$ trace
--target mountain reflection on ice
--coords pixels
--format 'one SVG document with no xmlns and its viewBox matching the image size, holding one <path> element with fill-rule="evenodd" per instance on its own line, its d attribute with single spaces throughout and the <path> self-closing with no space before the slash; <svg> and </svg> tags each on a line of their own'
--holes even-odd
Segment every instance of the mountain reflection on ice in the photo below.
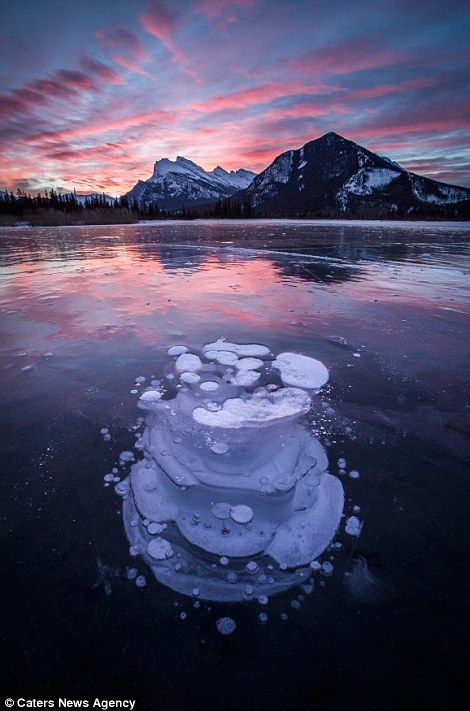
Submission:
<svg viewBox="0 0 470 711">
<path fill-rule="evenodd" d="M 258 344 L 240 345 L 221 340 L 206 345 L 200 354 L 188 353 L 186 346 L 174 346 L 168 350 L 175 361 L 162 380 L 152 382 L 140 395 L 139 407 L 147 412 L 144 431 L 135 444 L 144 457 L 132 465 L 129 477 L 116 485 L 116 492 L 123 497 L 124 524 L 133 555 L 142 555 L 159 581 L 180 593 L 207 600 L 240 601 L 255 599 L 265 605 L 269 597 L 303 581 L 320 565 L 314 560 L 328 547 L 339 525 L 345 500 L 341 481 L 327 472 L 328 458 L 320 442 L 300 422 L 329 376 L 326 367 L 314 358 L 286 352 L 274 358 L 267 347 Z"/>
</svg>

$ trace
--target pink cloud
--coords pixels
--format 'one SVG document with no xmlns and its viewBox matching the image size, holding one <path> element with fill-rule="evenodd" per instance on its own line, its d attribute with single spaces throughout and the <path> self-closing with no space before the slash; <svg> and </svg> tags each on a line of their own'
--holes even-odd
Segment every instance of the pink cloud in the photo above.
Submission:
<svg viewBox="0 0 470 711">
<path fill-rule="evenodd" d="M 410 90 L 430 87 L 435 85 L 440 82 L 434 78 L 430 77 L 428 78 L 419 78 L 396 84 L 384 84 L 371 87 L 360 88 L 351 90 L 348 95 L 353 98 L 376 98 L 388 95 L 405 92 Z"/>
<path fill-rule="evenodd" d="M 103 46 L 120 52 L 125 51 L 132 56 L 135 60 L 145 62 L 151 57 L 140 40 L 136 35 L 128 30 L 120 28 L 110 30 L 97 30 L 96 35 Z"/>
<path fill-rule="evenodd" d="M 215 97 L 203 102 L 197 102 L 190 106 L 191 110 L 196 110 L 204 113 L 208 113 L 228 109 L 242 109 L 248 107 L 267 103 L 276 99 L 293 96 L 298 94 L 315 95 L 323 92 L 326 88 L 295 82 L 272 82 Z M 328 87 L 328 91 L 336 89 L 336 87 Z"/>
<path fill-rule="evenodd" d="M 204 0 L 196 4 L 196 11 L 203 15 L 208 19 L 216 22 L 217 25 L 223 28 L 238 21 L 238 16 L 239 12 L 254 7 L 254 0 Z"/>
<path fill-rule="evenodd" d="M 301 73 L 342 75 L 364 70 L 390 66 L 402 63 L 408 57 L 405 53 L 385 47 L 367 38 L 362 38 L 346 42 L 342 44 L 316 48 L 293 59 L 284 60 L 283 65 L 287 68 Z"/>
<path fill-rule="evenodd" d="M 12 91 L 10 95 L 0 96 L 0 113 L 5 118 L 10 117 L 14 118 L 17 113 L 27 114 L 36 111 L 39 106 L 53 105 L 57 101 L 65 101 L 76 100 L 83 93 L 100 91 L 103 85 L 110 84 L 122 85 L 124 81 L 118 72 L 105 65 L 82 55 L 80 59 L 80 64 L 83 71 L 63 69 L 57 71 L 42 79 L 34 80 Z"/>
<path fill-rule="evenodd" d="M 145 69 L 140 66 L 139 62 L 144 63 L 150 59 L 150 55 L 140 40 L 134 33 L 122 28 L 118 28 L 110 30 L 97 30 L 96 35 L 102 46 L 112 51 L 111 59 L 118 64 L 129 71 L 145 76 L 149 77 L 151 76 Z"/>
<path fill-rule="evenodd" d="M 131 59 L 122 55 L 116 54 L 112 55 L 112 59 L 118 64 L 129 71 L 147 77 L 151 77 L 151 74 Z"/>
<path fill-rule="evenodd" d="M 190 60 L 186 54 L 181 50 L 174 37 L 180 26 L 180 19 L 177 13 L 173 7 L 162 0 L 149 0 L 147 11 L 141 14 L 139 19 L 143 28 L 150 34 L 160 41 L 165 48 L 169 51 L 175 63 L 183 69 L 190 76 L 199 82 L 200 76 L 190 65 Z"/>
</svg>

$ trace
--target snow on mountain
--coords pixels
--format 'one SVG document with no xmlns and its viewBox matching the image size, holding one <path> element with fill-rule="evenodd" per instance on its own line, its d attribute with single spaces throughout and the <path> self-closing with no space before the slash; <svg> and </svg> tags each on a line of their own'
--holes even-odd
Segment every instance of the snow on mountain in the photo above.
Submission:
<svg viewBox="0 0 470 711">
<path fill-rule="evenodd" d="M 239 194 L 241 198 L 250 200 L 257 216 L 276 217 L 355 217 L 422 216 L 455 218 L 468 217 L 470 205 L 470 190 L 445 184 L 407 172 L 400 165 L 334 133 L 330 132 L 296 150 L 290 150 L 280 155 Z"/>
<path fill-rule="evenodd" d="M 236 192 L 249 186 L 255 174 L 243 169 L 228 172 L 218 165 L 213 171 L 206 171 L 200 166 L 185 157 L 178 156 L 175 161 L 165 158 L 156 161 L 152 175 L 147 181 L 139 181 L 126 196 L 131 202 L 135 199 L 141 208 L 152 204 L 168 210 L 177 210 L 185 206 L 213 202 L 221 198 L 231 196 Z"/>
<path fill-rule="evenodd" d="M 104 199 L 108 205 L 112 205 L 116 199 L 104 193 L 95 193 L 83 194 L 75 193 L 75 199 L 79 204 L 84 205 L 87 200 L 90 201 L 96 199 Z M 64 196 L 70 197 L 74 194 L 70 192 L 68 193 L 60 193 Z"/>
</svg>

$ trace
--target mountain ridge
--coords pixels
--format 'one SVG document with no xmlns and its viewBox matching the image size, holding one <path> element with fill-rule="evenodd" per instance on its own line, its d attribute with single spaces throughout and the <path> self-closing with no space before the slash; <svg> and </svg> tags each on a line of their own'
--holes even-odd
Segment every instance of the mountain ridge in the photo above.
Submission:
<svg viewBox="0 0 470 711">
<path fill-rule="evenodd" d="M 207 171 L 193 161 L 182 156 L 177 156 L 175 162 L 166 157 L 155 161 L 153 175 L 147 181 L 140 181 L 125 195 L 131 204 L 134 200 L 140 208 L 147 208 L 150 204 L 166 210 L 179 210 L 185 207 L 208 204 L 222 198 L 226 198 L 247 187 L 256 174 L 241 168 L 236 171 L 227 171 L 218 165 L 213 171 Z"/>
<path fill-rule="evenodd" d="M 256 176 L 248 187 L 235 196 L 242 200 L 249 200 L 257 217 L 412 217 L 426 215 L 462 218 L 470 215 L 470 189 L 446 184 L 405 170 L 401 165 L 333 132 L 329 132 L 318 138 L 308 142 L 300 148 L 288 150 L 277 156 L 267 168 Z"/>
</svg>

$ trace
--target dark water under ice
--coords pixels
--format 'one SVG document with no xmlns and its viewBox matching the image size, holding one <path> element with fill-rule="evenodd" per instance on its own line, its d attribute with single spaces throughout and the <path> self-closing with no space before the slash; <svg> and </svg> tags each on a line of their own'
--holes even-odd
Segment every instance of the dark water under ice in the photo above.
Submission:
<svg viewBox="0 0 470 711">
<path fill-rule="evenodd" d="M 2 687 L 5 696 L 111 696 L 136 698 L 141 709 L 212 708 L 387 708 L 410 699 L 428 702 L 429 708 L 455 708 L 464 682 L 465 589 L 468 438 L 469 256 L 469 225 L 414 225 L 210 222 L 76 228 L 8 229 L 0 230 L 2 340 L 0 352 L 3 473 L 2 482 Z M 171 344 L 182 343 L 197 348 L 222 336 L 239 343 L 265 343 L 273 352 L 298 351 L 322 360 L 330 370 L 330 382 L 321 395 L 323 414 L 308 425 L 326 449 L 333 474 L 340 456 L 361 478 L 343 477 L 347 516 L 358 504 L 363 528 L 359 538 L 345 534 L 343 525 L 334 540 L 342 544 L 321 558 L 333 562 L 333 575 L 315 577 L 313 592 L 296 587 L 271 598 L 268 605 L 199 602 L 201 606 L 157 582 L 143 560 L 131 557 L 122 519 L 122 501 L 102 482 L 123 450 L 133 449 L 137 411 L 134 381 L 137 376 L 161 376 Z M 236 620 L 236 631 L 226 638 L 216 631 L 216 620 L 228 616 Z M 126 575 L 126 567 L 135 566 L 148 582 L 140 590 Z M 104 441 L 99 429 L 108 427 L 112 440 Z M 260 611 L 269 616 L 265 625 L 259 622 Z"/>
</svg>

